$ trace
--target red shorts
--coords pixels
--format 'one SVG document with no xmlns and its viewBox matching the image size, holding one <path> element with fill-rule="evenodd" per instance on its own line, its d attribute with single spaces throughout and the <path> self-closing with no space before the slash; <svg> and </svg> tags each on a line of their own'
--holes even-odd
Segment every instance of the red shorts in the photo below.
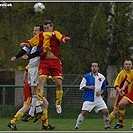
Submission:
<svg viewBox="0 0 133 133">
<path fill-rule="evenodd" d="M 133 103 L 133 91 L 132 91 L 129 93 L 125 94 L 124 98 L 126 98 L 129 102 Z"/>
<path fill-rule="evenodd" d="M 120 96 L 119 93 L 116 93 L 116 96 L 114 104 L 114 108 L 118 108 L 118 105 L 123 96 Z"/>
<path fill-rule="evenodd" d="M 24 103 L 26 104 L 30 104 L 32 99 L 31 88 L 28 83 L 28 82 L 27 80 L 24 86 L 23 94 L 24 98 Z"/>
<path fill-rule="evenodd" d="M 39 69 L 38 71 L 39 75 L 39 77 L 46 77 L 50 75 L 54 78 L 61 78 L 62 80 L 62 64 L 60 60 L 61 59 L 55 58 L 52 58 L 48 59 L 40 60 L 39 66 L 38 70 Z"/>
<path fill-rule="evenodd" d="M 120 101 L 123 97 L 122 95 L 121 97 L 117 91 L 115 100 L 114 104 L 114 108 L 118 108 L 118 105 Z M 124 91 L 125 95 L 126 94 L 128 93 L 128 89 L 126 88 Z"/>
</svg>

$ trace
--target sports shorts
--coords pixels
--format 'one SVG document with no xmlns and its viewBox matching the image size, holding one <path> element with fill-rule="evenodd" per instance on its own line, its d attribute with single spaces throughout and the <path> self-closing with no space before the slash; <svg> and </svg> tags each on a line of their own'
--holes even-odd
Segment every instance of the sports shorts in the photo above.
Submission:
<svg viewBox="0 0 133 133">
<path fill-rule="evenodd" d="M 114 104 L 114 108 L 118 108 L 118 105 L 120 101 L 123 97 L 124 96 L 120 96 L 120 95 L 117 91 L 115 100 Z M 124 92 L 126 95 L 128 93 L 128 89 L 125 89 Z"/>
<path fill-rule="evenodd" d="M 124 96 L 120 96 L 119 93 L 116 93 L 116 96 L 114 104 L 114 108 L 118 108 L 118 105 L 120 101 L 123 97 Z"/>
<path fill-rule="evenodd" d="M 28 82 L 30 85 L 31 86 L 37 86 L 39 83 L 39 79 L 38 70 L 38 66 L 36 67 L 29 67 L 28 72 Z"/>
<path fill-rule="evenodd" d="M 51 58 L 47 59 L 47 58 L 43 60 L 40 60 L 39 67 L 39 72 L 38 70 L 39 76 L 40 77 L 48 77 L 50 75 L 54 78 L 61 78 L 62 80 L 62 64 L 59 58 Z"/>
<path fill-rule="evenodd" d="M 131 91 L 130 93 L 124 94 L 126 95 L 122 97 L 126 98 L 129 102 L 133 103 L 133 91 Z"/>
<path fill-rule="evenodd" d="M 93 102 L 87 101 L 83 102 L 82 109 L 83 110 L 88 110 L 86 111 L 91 112 L 94 108 L 94 110 L 97 114 L 100 110 L 107 108 L 108 108 L 106 104 L 103 99 L 98 100 Z"/>
<path fill-rule="evenodd" d="M 28 85 L 28 81 L 26 82 L 25 83 L 23 93 L 24 99 L 24 103 L 27 104 L 31 104 L 32 97 L 31 88 L 29 84 Z"/>
</svg>

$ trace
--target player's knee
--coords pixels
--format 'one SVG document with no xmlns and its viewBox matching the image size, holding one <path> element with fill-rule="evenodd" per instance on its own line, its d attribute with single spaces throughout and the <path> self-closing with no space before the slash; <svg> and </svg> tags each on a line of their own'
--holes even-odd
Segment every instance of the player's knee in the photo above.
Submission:
<svg viewBox="0 0 133 133">
<path fill-rule="evenodd" d="M 43 105 L 47 108 L 49 105 L 49 103 L 46 99 L 46 98 L 43 97 Z"/>
<path fill-rule="evenodd" d="M 109 114 L 109 110 L 107 109 L 103 109 L 102 111 L 104 115 L 105 115 Z"/>
<path fill-rule="evenodd" d="M 88 114 L 88 111 L 84 110 L 82 110 L 81 113 L 84 117 L 85 116 Z"/>
<path fill-rule="evenodd" d="M 115 108 L 112 112 L 114 113 L 112 114 L 117 114 L 118 112 L 118 108 Z"/>
<path fill-rule="evenodd" d="M 118 106 L 120 110 L 123 110 L 125 106 L 126 105 L 122 102 L 118 104 L 120 105 Z"/>
<path fill-rule="evenodd" d="M 44 84 L 46 80 L 46 78 L 45 77 L 41 77 L 39 80 L 39 84 L 45 85 Z"/>
<path fill-rule="evenodd" d="M 46 108 L 48 108 L 49 104 L 49 102 L 46 102 Z"/>
<path fill-rule="evenodd" d="M 61 83 L 57 83 L 56 86 L 58 90 L 62 90 L 62 84 Z"/>
<path fill-rule="evenodd" d="M 24 112 L 23 113 L 27 112 L 30 108 L 31 105 L 29 104 L 24 104 L 23 107 L 22 107 L 20 112 Z"/>
<path fill-rule="evenodd" d="M 55 79 L 55 83 L 57 88 L 62 88 L 62 80 L 60 79 Z"/>
</svg>

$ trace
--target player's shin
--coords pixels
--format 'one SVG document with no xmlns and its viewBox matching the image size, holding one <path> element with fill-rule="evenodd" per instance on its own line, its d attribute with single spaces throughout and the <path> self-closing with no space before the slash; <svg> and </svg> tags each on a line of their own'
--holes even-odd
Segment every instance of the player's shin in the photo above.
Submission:
<svg viewBox="0 0 133 133">
<path fill-rule="evenodd" d="M 56 105 L 57 105 L 61 104 L 63 93 L 63 91 L 61 90 L 56 90 Z"/>
<path fill-rule="evenodd" d="M 16 114 L 11 121 L 12 124 L 16 124 L 16 122 L 20 120 L 23 116 L 24 114 L 21 112 L 17 112 Z"/>
<path fill-rule="evenodd" d="M 32 97 L 32 101 L 31 106 L 29 113 L 31 116 L 34 116 L 35 109 L 37 100 L 38 100 L 38 96 L 37 95 L 33 95 Z"/>
<path fill-rule="evenodd" d="M 116 117 L 116 113 L 115 115 L 112 111 L 109 116 L 110 122 L 110 126 L 111 124 L 111 123 Z"/>
<path fill-rule="evenodd" d="M 82 114 L 78 114 L 80 115 L 78 116 L 76 124 L 75 129 L 79 128 L 80 125 L 84 119 L 85 115 L 84 117 Z"/>
<path fill-rule="evenodd" d="M 125 110 L 119 110 L 118 112 L 118 116 L 119 124 L 121 124 L 121 126 L 124 122 L 124 120 Z"/>
<path fill-rule="evenodd" d="M 44 95 L 44 89 L 37 89 L 38 100 L 42 100 Z"/>
<path fill-rule="evenodd" d="M 105 127 L 109 127 L 110 123 L 109 116 L 109 114 L 104 114 L 103 117 L 105 123 Z"/>
<path fill-rule="evenodd" d="M 43 112 L 42 117 L 41 115 L 42 122 L 42 126 L 48 126 L 48 112 L 46 108 Z"/>
</svg>

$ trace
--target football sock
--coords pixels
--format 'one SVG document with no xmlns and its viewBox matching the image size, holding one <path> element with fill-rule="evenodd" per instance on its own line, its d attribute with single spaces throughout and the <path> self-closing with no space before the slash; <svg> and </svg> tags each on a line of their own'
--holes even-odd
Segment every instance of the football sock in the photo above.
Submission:
<svg viewBox="0 0 133 133">
<path fill-rule="evenodd" d="M 37 100 L 38 100 L 38 96 L 37 95 L 33 95 L 32 98 L 31 106 L 29 112 L 30 115 L 33 116 L 34 116 L 35 109 Z"/>
<path fill-rule="evenodd" d="M 118 113 L 118 118 L 119 124 L 123 124 L 124 122 L 124 120 L 125 110 L 119 110 Z"/>
<path fill-rule="evenodd" d="M 21 112 L 17 112 L 13 118 L 10 122 L 12 123 L 10 124 L 16 124 L 16 122 L 20 120 L 23 116 L 24 114 Z"/>
<path fill-rule="evenodd" d="M 42 100 L 42 99 L 44 95 L 44 89 L 37 89 L 38 100 Z"/>
<path fill-rule="evenodd" d="M 80 113 L 77 119 L 76 126 L 79 127 L 79 126 L 82 122 L 83 121 L 85 116 L 84 116 L 81 114 Z"/>
<path fill-rule="evenodd" d="M 110 125 L 109 114 L 105 114 L 107 115 L 103 115 L 103 118 L 105 123 L 105 127 Z"/>
<path fill-rule="evenodd" d="M 114 115 L 113 112 L 111 112 L 109 116 L 110 121 L 110 125 L 111 123 L 116 117 L 115 113 Z"/>
<path fill-rule="evenodd" d="M 48 126 L 48 113 L 47 108 L 45 111 L 44 109 L 42 116 L 41 115 L 42 122 L 42 126 Z"/>
<path fill-rule="evenodd" d="M 56 90 L 56 105 L 57 105 L 61 104 L 63 93 L 63 91 L 61 90 Z"/>
</svg>

